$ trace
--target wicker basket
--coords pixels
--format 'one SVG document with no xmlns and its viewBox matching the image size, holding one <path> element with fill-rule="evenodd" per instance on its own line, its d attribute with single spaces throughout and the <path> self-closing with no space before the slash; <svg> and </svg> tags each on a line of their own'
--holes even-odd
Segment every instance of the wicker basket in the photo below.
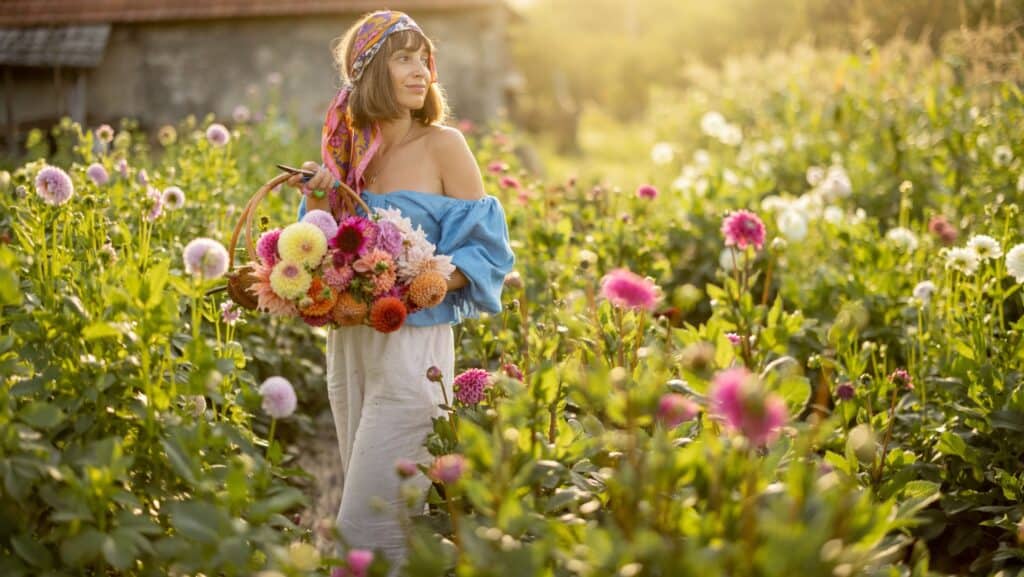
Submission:
<svg viewBox="0 0 1024 577">
<path fill-rule="evenodd" d="M 251 264 L 246 264 L 239 267 L 235 267 L 235 258 L 236 248 L 241 231 L 245 231 L 247 253 L 250 259 L 256 258 L 256 246 L 253 233 L 253 223 L 259 203 L 275 188 L 287 181 L 292 175 L 288 173 L 281 173 L 267 182 L 256 191 L 246 204 L 233 231 L 229 246 L 229 268 L 231 272 L 228 274 L 227 291 L 231 299 L 239 306 L 248 310 L 255 310 L 257 306 L 257 299 L 248 289 L 257 280 L 252 276 L 253 270 Z M 341 194 L 339 210 L 335 215 L 336 218 L 354 214 L 357 203 L 369 215 L 369 208 L 359 195 L 344 183 L 338 185 Z"/>
</svg>

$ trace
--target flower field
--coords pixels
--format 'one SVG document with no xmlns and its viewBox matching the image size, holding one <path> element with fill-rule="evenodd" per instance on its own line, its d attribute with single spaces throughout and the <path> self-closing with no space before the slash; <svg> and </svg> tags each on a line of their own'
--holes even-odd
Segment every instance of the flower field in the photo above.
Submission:
<svg viewBox="0 0 1024 577">
<path fill-rule="evenodd" d="M 804 49 L 731 62 L 718 72 L 694 70 L 686 93 L 658 92 L 643 126 L 620 127 L 596 115 L 588 121 L 583 159 L 553 159 L 547 180 L 524 172 L 513 150 L 520 137 L 508 127 L 465 128 L 490 194 L 500 198 L 508 216 L 517 269 L 505 279 L 504 311 L 456 328 L 458 375 L 422 368 L 433 382 L 455 382 L 455 396 L 425 442 L 435 461 L 395 463 L 395 475 L 432 479 L 428 511 L 408 511 L 409 576 L 874 575 L 1024 575 L 1024 214 L 1024 99 L 1019 62 L 982 75 L 974 63 L 935 55 L 920 46 L 898 42 L 851 52 Z M 312 477 L 296 464 L 313 436 L 327 434 L 312 419 L 325 409 L 323 327 L 235 308 L 224 291 L 230 233 L 250 194 L 274 175 L 273 164 L 315 157 L 317 135 L 297 133 L 273 99 L 231 119 L 189 118 L 160 130 L 152 143 L 128 121 L 117 128 L 61 124 L 52 131 L 58 150 L 43 155 L 41 133 L 29 140 L 32 159 L 0 175 L 0 575 L 386 576 L 388 562 L 374 551 L 316 546 L 333 540 L 332 518 L 309 518 Z M 285 187 L 259 206 L 263 231 L 294 223 L 299 193 Z"/>
</svg>

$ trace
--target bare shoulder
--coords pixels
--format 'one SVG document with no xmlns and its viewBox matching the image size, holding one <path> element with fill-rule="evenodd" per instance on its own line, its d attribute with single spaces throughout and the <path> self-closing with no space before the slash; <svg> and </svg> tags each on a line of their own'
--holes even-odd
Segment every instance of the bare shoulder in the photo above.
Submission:
<svg viewBox="0 0 1024 577">
<path fill-rule="evenodd" d="M 442 181 L 443 191 L 446 196 L 468 200 L 477 200 L 485 196 L 482 178 L 477 162 L 462 132 L 453 127 L 434 125 L 427 133 L 427 146 Z"/>
</svg>

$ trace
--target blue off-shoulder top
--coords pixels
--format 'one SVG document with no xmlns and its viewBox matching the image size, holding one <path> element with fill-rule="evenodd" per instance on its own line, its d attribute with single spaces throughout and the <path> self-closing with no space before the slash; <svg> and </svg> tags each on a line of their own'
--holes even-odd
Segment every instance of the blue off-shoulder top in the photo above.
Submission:
<svg viewBox="0 0 1024 577">
<path fill-rule="evenodd" d="M 416 226 L 421 226 L 428 240 L 435 245 L 437 253 L 451 256 L 453 264 L 467 277 L 469 285 L 450 292 L 441 304 L 409 315 L 405 323 L 412 326 L 429 326 L 446 323 L 456 324 L 467 318 L 476 318 L 481 310 L 495 314 L 502 310 L 501 296 L 505 276 L 511 271 L 515 261 L 510 245 L 506 217 L 499 200 L 491 195 L 477 200 L 468 200 L 411 190 L 398 190 L 383 194 L 362 191 L 361 196 L 371 210 L 377 208 L 397 209 Z M 306 199 L 303 197 L 298 210 L 298 220 L 306 214 Z"/>
</svg>

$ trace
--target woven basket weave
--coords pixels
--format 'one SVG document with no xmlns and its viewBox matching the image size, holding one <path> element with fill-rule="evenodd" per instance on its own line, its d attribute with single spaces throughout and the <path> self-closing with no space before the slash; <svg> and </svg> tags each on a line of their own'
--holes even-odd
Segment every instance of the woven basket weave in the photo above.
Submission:
<svg viewBox="0 0 1024 577">
<path fill-rule="evenodd" d="M 257 299 L 248 289 L 256 281 L 251 263 L 239 267 L 235 267 L 235 255 L 239 237 L 244 228 L 245 233 L 247 253 L 250 259 L 256 259 L 256 243 L 254 239 L 253 228 L 257 208 L 264 198 L 274 189 L 288 180 L 292 175 L 288 173 L 281 173 L 267 182 L 254 193 L 245 206 L 233 231 L 229 246 L 229 268 L 231 272 L 228 274 L 227 291 L 230 297 L 237 305 L 248 310 L 255 310 L 258 303 Z M 357 204 L 369 215 L 369 208 L 359 195 L 344 183 L 337 184 L 341 195 L 339 205 L 340 211 L 335 214 L 336 218 L 355 214 L 355 208 Z"/>
</svg>

